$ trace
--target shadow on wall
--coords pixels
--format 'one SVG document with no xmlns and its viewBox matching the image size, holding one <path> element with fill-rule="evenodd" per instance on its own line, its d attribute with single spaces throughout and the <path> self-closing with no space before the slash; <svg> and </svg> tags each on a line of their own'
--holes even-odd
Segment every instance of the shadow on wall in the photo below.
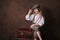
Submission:
<svg viewBox="0 0 60 40">
<path fill-rule="evenodd" d="M 43 14 L 45 18 L 45 25 L 40 28 L 41 30 L 42 37 L 44 40 L 60 40 L 59 36 L 60 34 L 59 34 L 60 33 L 58 30 L 59 30 L 59 25 L 60 23 L 59 23 L 59 16 L 57 16 L 59 14 L 59 9 L 56 7 L 55 10 L 53 8 L 50 9 L 50 8 L 47 8 L 47 7 L 42 7 Z M 56 9 L 58 9 L 58 13 Z M 52 9 L 52 10 L 51 9 Z"/>
</svg>

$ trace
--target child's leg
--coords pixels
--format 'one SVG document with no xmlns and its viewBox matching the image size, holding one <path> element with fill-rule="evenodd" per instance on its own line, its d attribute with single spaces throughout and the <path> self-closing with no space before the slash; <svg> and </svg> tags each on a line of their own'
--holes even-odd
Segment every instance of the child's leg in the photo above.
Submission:
<svg viewBox="0 0 60 40">
<path fill-rule="evenodd" d="M 35 37 L 34 40 L 37 40 Z"/>
<path fill-rule="evenodd" d="M 34 31 L 34 40 L 37 40 L 37 33 L 38 32 Z"/>
<path fill-rule="evenodd" d="M 38 36 L 40 40 L 42 40 L 41 35 L 39 31 L 37 31 L 37 36 Z"/>
</svg>

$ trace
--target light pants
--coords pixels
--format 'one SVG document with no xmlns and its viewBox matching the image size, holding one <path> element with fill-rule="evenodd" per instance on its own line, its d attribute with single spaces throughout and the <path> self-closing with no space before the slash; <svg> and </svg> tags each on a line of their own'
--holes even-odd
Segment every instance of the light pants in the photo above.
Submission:
<svg viewBox="0 0 60 40">
<path fill-rule="evenodd" d="M 39 26 L 35 24 L 33 24 L 29 27 L 33 28 L 31 29 L 34 30 L 34 38 L 37 38 L 37 33 Z"/>
</svg>

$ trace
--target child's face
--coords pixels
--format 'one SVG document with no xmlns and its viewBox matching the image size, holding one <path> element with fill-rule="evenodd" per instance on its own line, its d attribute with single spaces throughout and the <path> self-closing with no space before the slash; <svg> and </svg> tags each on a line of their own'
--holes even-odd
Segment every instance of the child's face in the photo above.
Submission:
<svg viewBox="0 0 60 40">
<path fill-rule="evenodd" d="M 39 12 L 39 10 L 38 9 L 34 9 L 33 13 L 34 13 L 38 14 Z"/>
</svg>

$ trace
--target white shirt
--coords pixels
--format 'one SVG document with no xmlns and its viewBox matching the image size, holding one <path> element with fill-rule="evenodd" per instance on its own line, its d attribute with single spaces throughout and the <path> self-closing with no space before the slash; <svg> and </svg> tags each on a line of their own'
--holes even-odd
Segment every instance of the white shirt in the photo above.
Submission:
<svg viewBox="0 0 60 40">
<path fill-rule="evenodd" d="M 30 16 L 29 12 L 25 17 L 26 20 L 31 21 L 37 25 L 42 26 L 44 23 L 44 17 L 39 14 L 41 13 L 39 13 L 35 15 L 36 14 L 31 14 Z"/>
</svg>

